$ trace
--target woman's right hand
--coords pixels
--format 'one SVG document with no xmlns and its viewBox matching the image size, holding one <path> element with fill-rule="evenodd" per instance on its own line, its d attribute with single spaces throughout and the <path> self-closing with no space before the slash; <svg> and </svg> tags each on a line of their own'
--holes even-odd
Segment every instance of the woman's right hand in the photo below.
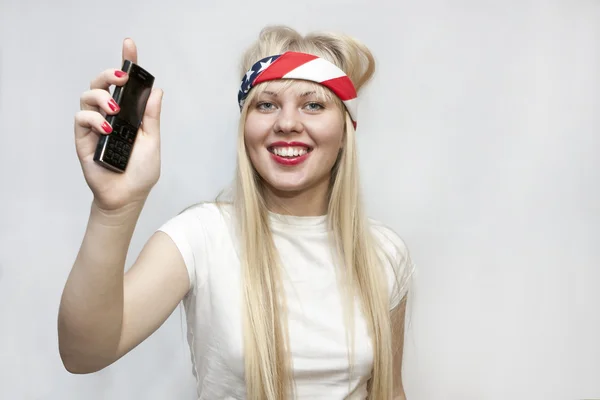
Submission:
<svg viewBox="0 0 600 400">
<path fill-rule="evenodd" d="M 112 115 L 119 112 L 109 91 L 111 85 L 122 86 L 128 79 L 127 75 L 119 77 L 119 69 L 110 69 L 104 71 L 91 82 L 90 89 L 82 94 L 80 102 L 80 111 L 76 113 L 74 130 L 76 149 L 86 182 L 93 192 L 95 205 L 106 212 L 116 211 L 133 204 L 143 204 L 160 175 L 160 117 L 163 92 L 159 89 L 153 89 L 148 101 L 125 173 L 113 172 L 97 164 L 93 159 L 95 151 L 100 135 L 111 134 L 111 129 L 103 114 Z M 123 44 L 122 56 L 137 64 L 137 50 L 134 42 L 130 39 L 126 39 Z"/>
</svg>

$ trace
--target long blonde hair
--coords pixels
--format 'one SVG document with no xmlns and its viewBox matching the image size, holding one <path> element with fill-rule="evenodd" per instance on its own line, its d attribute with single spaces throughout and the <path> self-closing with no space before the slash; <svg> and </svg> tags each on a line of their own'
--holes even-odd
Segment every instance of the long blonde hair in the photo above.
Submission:
<svg viewBox="0 0 600 400">
<path fill-rule="evenodd" d="M 243 283 L 243 293 L 245 378 L 248 400 L 281 400 L 293 397 L 294 385 L 287 325 L 287 315 L 280 262 L 270 229 L 268 209 L 265 200 L 262 180 L 252 165 L 245 146 L 244 129 L 248 107 L 261 88 L 257 86 L 251 92 L 242 110 L 238 134 L 237 163 L 233 201 L 240 242 Z M 390 399 L 392 394 L 392 344 L 387 286 L 381 262 L 360 197 L 355 132 L 349 116 L 345 114 L 346 122 L 343 147 L 332 171 L 327 215 L 335 257 L 340 273 L 340 289 L 343 294 L 347 337 L 349 341 L 349 361 L 351 367 L 354 336 L 353 328 L 355 297 L 359 300 L 371 336 L 373 352 L 373 370 L 369 387 L 369 399 Z M 243 55 L 240 78 L 257 60 L 289 50 L 310 53 L 329 60 L 347 73 L 358 91 L 368 82 L 374 73 L 375 61 L 367 47 L 351 37 L 330 33 L 315 33 L 303 36 L 289 27 L 273 26 L 262 30 L 257 41 Z M 333 97 L 327 90 L 316 84 L 325 95 Z"/>
</svg>

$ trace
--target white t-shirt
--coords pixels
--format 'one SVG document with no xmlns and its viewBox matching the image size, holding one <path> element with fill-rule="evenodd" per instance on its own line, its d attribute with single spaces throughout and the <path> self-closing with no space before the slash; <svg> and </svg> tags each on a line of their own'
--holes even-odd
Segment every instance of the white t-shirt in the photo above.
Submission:
<svg viewBox="0 0 600 400">
<path fill-rule="evenodd" d="M 276 247 L 281 256 L 288 311 L 288 325 L 297 399 L 363 399 L 367 397 L 366 384 L 370 376 L 372 365 L 372 348 L 364 318 L 357 306 L 355 313 L 355 328 L 354 371 L 350 380 L 345 328 L 340 294 L 330 250 L 325 216 L 307 217 L 286 216 L 270 213 L 270 221 Z M 190 290 L 184 300 L 188 328 L 187 332 L 199 400 L 245 399 L 242 329 L 241 268 L 230 206 L 224 206 L 223 211 L 214 204 L 207 203 L 191 207 L 168 221 L 159 229 L 170 236 L 181 252 L 190 277 Z M 395 265 L 388 266 L 390 309 L 404 296 L 407 286 L 398 287 L 393 267 L 399 277 L 409 276 L 414 270 L 405 244 L 393 231 L 374 220 L 370 220 L 376 237 L 382 243 L 384 250 L 395 257 Z"/>
</svg>

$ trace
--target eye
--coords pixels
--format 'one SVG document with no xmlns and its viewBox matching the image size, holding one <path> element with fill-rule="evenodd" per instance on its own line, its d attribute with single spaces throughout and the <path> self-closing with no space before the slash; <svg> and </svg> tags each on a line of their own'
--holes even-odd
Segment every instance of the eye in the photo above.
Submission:
<svg viewBox="0 0 600 400">
<path fill-rule="evenodd" d="M 273 103 L 267 102 L 259 102 L 256 106 L 257 109 L 264 111 L 269 111 L 274 109 L 275 107 Z"/>
<path fill-rule="evenodd" d="M 315 102 L 311 102 L 306 105 L 306 107 L 311 111 L 318 111 L 324 109 L 324 107 L 322 104 Z"/>
</svg>

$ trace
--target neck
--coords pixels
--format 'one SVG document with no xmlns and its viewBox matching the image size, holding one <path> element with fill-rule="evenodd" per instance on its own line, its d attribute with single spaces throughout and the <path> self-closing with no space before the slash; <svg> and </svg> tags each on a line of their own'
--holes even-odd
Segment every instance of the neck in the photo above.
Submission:
<svg viewBox="0 0 600 400">
<path fill-rule="evenodd" d="M 282 191 L 267 185 L 264 188 L 267 207 L 271 212 L 284 215 L 305 216 L 318 216 L 326 214 L 328 209 L 328 196 L 329 180 L 327 179 L 312 187 L 297 191 Z"/>
</svg>

